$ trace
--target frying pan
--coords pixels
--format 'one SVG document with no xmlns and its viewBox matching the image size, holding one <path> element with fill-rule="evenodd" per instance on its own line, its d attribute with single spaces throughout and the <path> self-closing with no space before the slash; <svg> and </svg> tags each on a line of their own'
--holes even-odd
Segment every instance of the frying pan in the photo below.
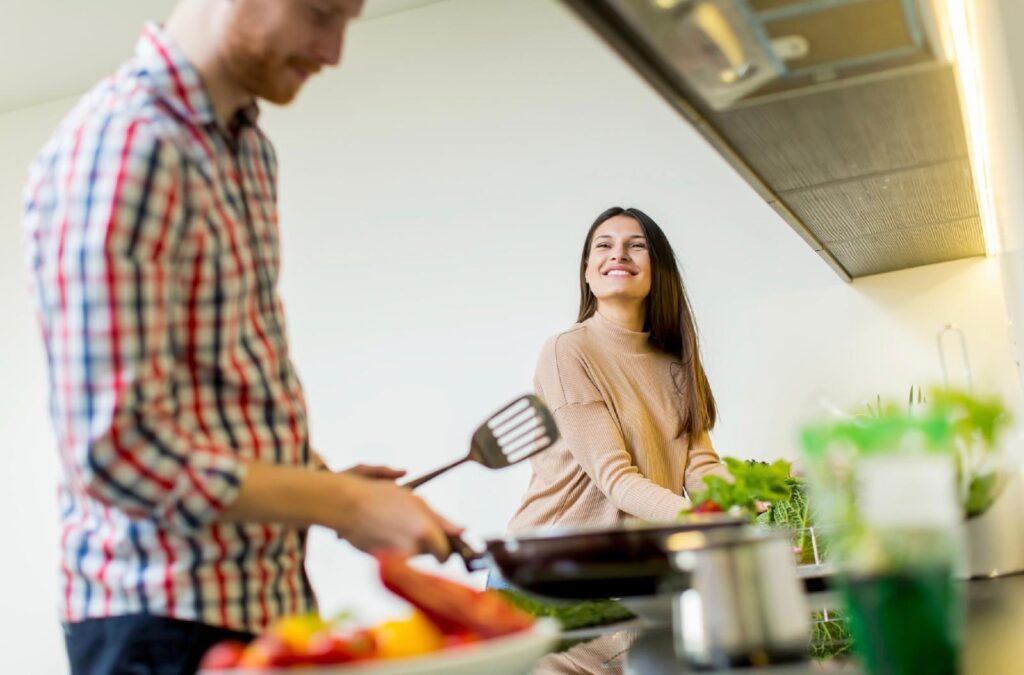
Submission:
<svg viewBox="0 0 1024 675">
<path fill-rule="evenodd" d="M 730 516 L 709 514 L 697 519 L 682 523 L 579 529 L 568 529 L 510 535 L 485 541 L 485 550 L 477 551 L 459 537 L 451 537 L 453 549 L 462 558 L 468 571 L 478 571 L 489 567 L 499 572 L 506 581 L 534 594 L 561 599 L 591 599 L 656 595 L 665 577 L 674 574 L 663 545 L 666 538 L 680 532 L 721 528 L 742 528 L 749 520 Z"/>
</svg>

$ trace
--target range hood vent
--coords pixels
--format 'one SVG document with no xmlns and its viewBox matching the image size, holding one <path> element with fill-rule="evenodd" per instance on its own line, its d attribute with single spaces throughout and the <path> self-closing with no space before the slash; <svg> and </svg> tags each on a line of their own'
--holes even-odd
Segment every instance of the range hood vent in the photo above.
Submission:
<svg viewBox="0 0 1024 675">
<path fill-rule="evenodd" d="M 926 6 L 913 0 L 564 0 L 697 128 L 826 262 L 846 279 L 986 253 L 953 68 L 946 58 Z"/>
</svg>

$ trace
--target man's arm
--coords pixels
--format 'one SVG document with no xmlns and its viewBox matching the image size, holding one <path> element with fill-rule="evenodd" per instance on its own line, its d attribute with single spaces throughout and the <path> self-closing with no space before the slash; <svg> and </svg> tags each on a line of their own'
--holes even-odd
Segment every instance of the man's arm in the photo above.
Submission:
<svg viewBox="0 0 1024 675">
<path fill-rule="evenodd" d="M 329 528 L 361 550 L 395 549 L 410 554 L 427 551 L 443 561 L 450 551 L 445 533 L 455 534 L 462 531 L 432 511 L 421 499 L 390 481 L 363 477 L 347 472 L 338 473 L 254 463 L 250 467 L 237 499 L 221 515 L 222 520 L 234 522 L 274 522 L 306 527 L 316 524 Z"/>
<path fill-rule="evenodd" d="M 55 385 L 56 418 L 64 468 L 75 488 L 127 514 L 155 519 L 165 528 L 191 534 L 218 520 L 272 522 L 306 526 L 320 523 L 364 549 L 387 547 L 445 555 L 448 551 L 442 528 L 454 529 L 412 494 L 389 483 L 322 471 L 245 462 L 234 450 L 180 425 L 176 411 L 181 407 L 169 382 L 176 358 L 169 327 L 176 315 L 175 260 L 177 245 L 188 229 L 187 161 L 173 145 L 155 135 L 144 121 L 114 117 L 91 123 L 77 133 L 55 206 L 27 202 L 26 219 L 44 219 L 56 236 L 40 275 L 44 301 L 40 310 L 49 316 L 48 345 Z"/>
</svg>

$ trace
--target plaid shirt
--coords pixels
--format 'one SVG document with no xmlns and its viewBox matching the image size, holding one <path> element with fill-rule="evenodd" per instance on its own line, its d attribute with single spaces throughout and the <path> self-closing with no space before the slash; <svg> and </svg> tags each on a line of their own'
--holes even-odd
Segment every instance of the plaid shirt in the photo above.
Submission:
<svg viewBox="0 0 1024 675">
<path fill-rule="evenodd" d="M 312 467 L 302 389 L 288 355 L 282 310 L 276 290 L 279 257 L 276 202 L 276 162 L 271 144 L 256 125 L 256 105 L 238 113 L 234 138 L 222 131 L 197 71 L 158 26 L 145 28 L 133 59 L 88 94 L 65 119 L 32 166 L 25 194 L 24 215 L 33 289 L 48 358 L 51 414 L 63 466 L 60 488 L 63 612 L 66 622 L 139 612 L 193 620 L 239 630 L 259 631 L 281 614 L 312 609 L 313 599 L 304 571 L 305 531 L 281 526 L 213 522 L 236 496 L 249 461 Z"/>
</svg>

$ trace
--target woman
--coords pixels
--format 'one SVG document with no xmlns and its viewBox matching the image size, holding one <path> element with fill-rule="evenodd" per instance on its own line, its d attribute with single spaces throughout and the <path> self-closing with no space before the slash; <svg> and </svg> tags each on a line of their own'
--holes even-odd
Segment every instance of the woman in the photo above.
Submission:
<svg viewBox="0 0 1024 675">
<path fill-rule="evenodd" d="M 690 502 L 682 494 L 703 490 L 705 474 L 729 475 L 713 449 L 708 433 L 716 421 L 716 405 L 701 362 L 696 328 L 673 250 L 659 226 L 639 209 L 612 207 L 598 217 L 587 234 L 580 264 L 581 298 L 578 323 L 548 340 L 541 353 L 535 376 L 535 389 L 552 411 L 564 438 L 555 446 L 531 459 L 533 474 L 523 502 L 509 525 L 514 532 L 545 526 L 612 525 L 629 516 L 655 522 L 673 520 Z"/>
</svg>

